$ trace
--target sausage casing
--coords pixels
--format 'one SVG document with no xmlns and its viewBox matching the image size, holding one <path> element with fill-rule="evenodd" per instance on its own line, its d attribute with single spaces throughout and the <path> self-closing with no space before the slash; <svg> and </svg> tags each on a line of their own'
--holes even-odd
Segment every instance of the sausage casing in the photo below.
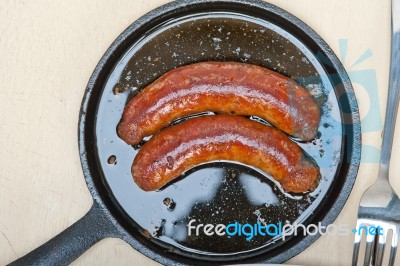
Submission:
<svg viewBox="0 0 400 266">
<path fill-rule="evenodd" d="M 190 119 L 162 130 L 142 146 L 135 158 L 131 170 L 135 181 L 139 187 L 146 191 L 151 191 L 159 189 L 185 172 L 195 166 L 209 161 L 224 160 L 235 161 L 255 167 L 270 175 L 279 182 L 285 191 L 299 193 L 313 190 L 317 185 L 320 175 L 319 168 L 311 159 L 307 157 L 302 149 L 282 132 L 274 128 L 240 116 L 232 115 L 210 115 Z"/>
<path fill-rule="evenodd" d="M 122 118 L 118 126 L 118 134 L 125 142 L 131 145 L 138 144 L 145 136 L 152 135 L 176 119 L 182 117 L 201 112 L 210 111 L 222 113 L 262 117 L 276 127 L 288 134 L 296 137 L 304 141 L 309 141 L 315 137 L 320 119 L 320 110 L 310 93 L 294 81 L 275 72 L 255 65 L 233 62 L 202 62 L 180 67 L 168 72 L 146 87 L 137 95 L 129 101 L 124 110 Z"/>
</svg>

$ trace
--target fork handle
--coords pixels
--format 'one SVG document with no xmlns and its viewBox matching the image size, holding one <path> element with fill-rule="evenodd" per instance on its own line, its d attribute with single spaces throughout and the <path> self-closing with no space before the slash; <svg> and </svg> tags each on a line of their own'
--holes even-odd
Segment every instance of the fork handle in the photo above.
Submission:
<svg viewBox="0 0 400 266">
<path fill-rule="evenodd" d="M 399 103 L 400 79 L 400 0 L 392 0 L 392 17 L 391 28 L 392 32 L 391 43 L 390 71 L 389 82 L 389 86 L 386 111 L 381 154 L 380 165 L 388 172 L 393 142 L 394 133 Z"/>
</svg>

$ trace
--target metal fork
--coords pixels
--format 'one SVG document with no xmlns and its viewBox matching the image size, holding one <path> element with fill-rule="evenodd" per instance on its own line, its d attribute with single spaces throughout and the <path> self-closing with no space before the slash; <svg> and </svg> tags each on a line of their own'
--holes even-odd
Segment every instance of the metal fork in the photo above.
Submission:
<svg viewBox="0 0 400 266">
<path fill-rule="evenodd" d="M 393 190 L 389 182 L 389 167 L 399 100 L 400 82 L 400 0 L 392 0 L 392 28 L 391 51 L 390 66 L 389 87 L 387 105 L 380 160 L 378 176 L 376 182 L 368 189 L 364 193 L 361 198 L 358 213 L 357 225 L 355 235 L 352 265 L 357 266 L 360 244 L 363 233 L 367 234 L 366 241 L 366 249 L 364 259 L 364 265 L 382 265 L 384 252 L 388 231 L 392 230 L 392 240 L 389 261 L 389 265 L 394 265 L 400 231 L 400 201 L 397 195 Z"/>
</svg>

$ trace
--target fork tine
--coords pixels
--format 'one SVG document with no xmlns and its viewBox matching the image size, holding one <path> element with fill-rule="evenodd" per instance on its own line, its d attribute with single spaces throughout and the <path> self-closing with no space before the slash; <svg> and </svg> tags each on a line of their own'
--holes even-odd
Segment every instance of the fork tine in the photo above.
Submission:
<svg viewBox="0 0 400 266">
<path fill-rule="evenodd" d="M 371 234 L 368 234 L 366 240 L 366 248 L 364 260 L 364 266 L 369 266 L 371 261 L 372 255 L 373 255 L 374 243 L 375 236 Z"/>
<path fill-rule="evenodd" d="M 382 235 L 379 234 L 379 230 L 377 230 L 376 243 L 376 250 L 374 258 L 373 265 L 379 266 L 382 265 L 383 258 L 387 235 L 387 230 L 385 230 L 381 229 Z"/>
<path fill-rule="evenodd" d="M 371 265 L 376 266 L 375 259 L 377 258 L 375 258 L 378 246 L 378 240 L 379 242 L 378 238 L 380 237 L 376 236 L 375 237 L 373 243 L 373 247 L 371 255 Z"/>
<path fill-rule="evenodd" d="M 395 230 L 393 230 L 392 242 L 390 254 L 388 266 L 393 266 L 394 264 L 395 259 L 397 250 L 398 240 L 399 236 L 399 232 L 400 230 L 398 226 Z"/>
<path fill-rule="evenodd" d="M 357 266 L 359 254 L 360 245 L 362 237 L 362 234 L 360 234 L 357 232 L 355 232 L 355 236 L 353 249 L 352 266 Z M 356 228 L 358 228 L 362 225 L 361 224 L 360 220 L 357 220 L 357 224 Z"/>
<path fill-rule="evenodd" d="M 356 234 L 355 236 L 355 240 L 354 244 L 353 251 L 352 266 L 357 266 L 359 252 L 360 246 L 361 236 L 360 236 Z"/>
<path fill-rule="evenodd" d="M 391 249 L 390 254 L 389 261 L 388 265 L 391 266 L 395 265 L 394 264 L 396 254 L 397 250 L 397 246 L 395 247 L 392 246 Z"/>
</svg>

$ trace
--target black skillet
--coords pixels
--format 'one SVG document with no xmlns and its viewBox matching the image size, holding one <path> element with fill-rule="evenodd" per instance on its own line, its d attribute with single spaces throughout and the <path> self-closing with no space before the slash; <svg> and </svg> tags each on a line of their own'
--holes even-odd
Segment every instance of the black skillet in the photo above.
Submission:
<svg viewBox="0 0 400 266">
<path fill-rule="evenodd" d="M 101 239 L 109 237 L 117 237 L 124 240 L 137 250 L 150 258 L 163 264 L 236 263 L 279 263 L 285 261 L 306 249 L 318 238 L 319 234 L 305 236 L 301 233 L 286 240 L 258 236 L 247 242 L 244 237 L 188 236 L 186 226 L 189 220 L 196 219 L 197 223 L 226 224 L 237 222 L 255 224 L 259 218 L 268 223 L 289 222 L 294 223 L 327 225 L 333 222 L 343 207 L 354 183 L 360 161 L 360 128 L 357 103 L 348 77 L 342 65 L 328 46 L 312 29 L 292 15 L 270 4 L 260 1 L 245 1 L 241 0 L 219 1 L 204 1 L 177 1 L 155 9 L 139 19 L 123 32 L 105 53 L 90 78 L 81 106 L 79 126 L 79 150 L 85 179 L 94 200 L 92 208 L 84 217 L 45 244 L 16 261 L 12 264 L 68 264 Z M 317 138 L 310 143 L 301 143 L 294 139 L 319 164 L 322 176 L 319 186 L 314 192 L 302 195 L 290 195 L 283 192 L 271 178 L 249 167 L 231 162 L 213 162 L 194 168 L 177 181 L 156 192 L 144 192 L 137 187 L 131 177 L 130 166 L 140 146 L 130 147 L 117 137 L 116 128 L 127 100 L 139 90 L 162 74 L 178 66 L 208 60 L 246 62 L 267 67 L 294 79 L 310 91 L 321 106 L 322 118 Z"/>
</svg>

